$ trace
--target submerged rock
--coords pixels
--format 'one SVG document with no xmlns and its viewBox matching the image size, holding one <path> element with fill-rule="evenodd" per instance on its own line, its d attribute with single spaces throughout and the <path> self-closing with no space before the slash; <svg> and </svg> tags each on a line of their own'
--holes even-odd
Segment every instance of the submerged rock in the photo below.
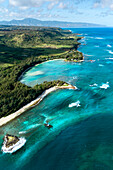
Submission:
<svg viewBox="0 0 113 170">
<path fill-rule="evenodd" d="M 13 135 L 6 134 L 4 138 L 3 137 L 4 143 L 3 141 L 2 151 L 5 153 L 11 153 L 15 152 L 23 146 L 24 146 L 25 142 L 26 144 L 26 139 L 22 138 L 18 138 L 17 136 L 13 136 Z"/>
<path fill-rule="evenodd" d="M 49 129 L 53 128 L 53 126 L 49 124 L 45 124 L 43 125 Z"/>
</svg>

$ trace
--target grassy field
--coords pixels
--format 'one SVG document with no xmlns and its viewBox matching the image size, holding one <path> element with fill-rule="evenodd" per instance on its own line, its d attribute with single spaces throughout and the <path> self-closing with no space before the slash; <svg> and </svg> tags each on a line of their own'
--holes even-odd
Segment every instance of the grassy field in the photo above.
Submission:
<svg viewBox="0 0 113 170">
<path fill-rule="evenodd" d="M 4 64 L 6 65 L 4 66 L 8 66 L 8 64 L 20 63 L 21 61 L 26 59 L 30 57 L 35 57 L 45 55 L 56 55 L 54 56 L 59 55 L 66 53 L 72 49 L 77 49 L 77 45 L 79 45 L 79 43 L 77 41 L 78 37 L 74 35 L 69 31 L 68 30 L 64 30 L 57 28 L 47 28 L 37 27 L 37 29 L 36 31 L 36 27 L 29 27 L 28 26 L 26 31 L 25 29 L 26 27 L 5 27 L 5 29 L 0 29 L 0 66 Z"/>
</svg>

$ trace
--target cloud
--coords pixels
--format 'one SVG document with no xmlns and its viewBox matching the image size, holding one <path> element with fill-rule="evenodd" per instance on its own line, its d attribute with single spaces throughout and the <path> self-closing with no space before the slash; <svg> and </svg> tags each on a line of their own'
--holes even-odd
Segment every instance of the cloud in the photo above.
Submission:
<svg viewBox="0 0 113 170">
<path fill-rule="evenodd" d="M 10 5 L 17 7 L 25 8 L 34 7 L 38 7 L 42 4 L 41 0 L 36 1 L 38 0 L 9 0 Z"/>
<path fill-rule="evenodd" d="M 19 9 L 23 9 L 22 10 L 34 7 L 37 8 L 43 6 L 41 5 L 48 6 L 46 7 L 50 10 L 53 9 L 57 4 L 57 8 L 62 9 L 66 9 L 67 7 L 66 1 L 68 0 L 9 0 L 9 4 L 14 7 L 19 7 Z"/>
<path fill-rule="evenodd" d="M 6 8 L 0 8 L 0 13 L 8 13 L 10 11 Z"/>
<path fill-rule="evenodd" d="M 45 3 L 50 3 L 49 8 L 50 9 L 57 3 L 61 0 L 57 0 L 56 2 L 53 0 L 9 0 L 10 5 L 17 7 L 24 8 L 39 7 Z"/>
<path fill-rule="evenodd" d="M 36 7 L 36 8 L 46 4 L 47 5 L 49 10 L 53 9 L 55 5 L 58 5 L 58 8 L 63 9 L 65 9 L 67 5 L 66 6 L 66 2 L 69 2 L 66 0 L 9 0 L 9 4 L 15 7 L 19 7 L 21 9 L 25 9 L 29 8 Z M 111 8 L 109 9 L 113 10 L 113 0 L 91 0 L 92 4 L 93 4 L 93 8 L 101 7 L 102 8 Z M 73 3 L 76 5 L 79 5 L 81 3 L 89 3 L 89 0 L 70 0 L 70 4 Z M 2 2 L 5 0 L 0 0 L 0 2 Z"/>
<path fill-rule="evenodd" d="M 111 4 L 110 7 L 113 11 L 113 4 Z"/>
<path fill-rule="evenodd" d="M 60 3 L 58 7 L 62 9 L 66 9 L 67 7 L 67 5 L 65 3 L 61 2 Z"/>
<path fill-rule="evenodd" d="M 100 5 L 97 1 L 95 4 L 94 2 L 93 8 L 96 8 L 100 6 Z"/>
<path fill-rule="evenodd" d="M 4 2 L 6 0 L 0 0 L 0 3 Z"/>
<path fill-rule="evenodd" d="M 54 1 L 54 2 L 49 3 L 48 8 L 49 10 L 53 9 L 54 6 L 58 4 L 58 1 Z"/>
<path fill-rule="evenodd" d="M 113 10 L 113 0 L 99 0 L 94 3 L 94 8 L 100 7 L 103 8 L 111 8 L 109 9 Z"/>
<path fill-rule="evenodd" d="M 113 0 L 91 0 L 92 4 L 93 4 L 93 8 L 99 8 L 97 7 L 104 8 L 108 8 L 112 10 L 113 10 Z M 89 0 L 74 0 L 74 3 L 79 5 L 79 4 L 84 2 L 85 3 L 89 3 Z"/>
<path fill-rule="evenodd" d="M 21 13 L 14 11 L 9 11 L 6 15 L 6 12 L 4 15 L 7 20 L 9 20 L 9 17 L 11 21 L 13 19 L 17 19 L 32 18 L 41 19 L 42 21 L 42 17 L 45 21 L 48 17 L 48 19 L 55 18 L 63 18 L 64 20 L 65 16 L 62 17 L 61 15 L 57 14 L 50 14 L 49 11 L 45 13 L 42 13 L 38 11 L 33 12 L 35 11 L 30 12 L 32 11 L 27 12 L 21 11 Z"/>
</svg>

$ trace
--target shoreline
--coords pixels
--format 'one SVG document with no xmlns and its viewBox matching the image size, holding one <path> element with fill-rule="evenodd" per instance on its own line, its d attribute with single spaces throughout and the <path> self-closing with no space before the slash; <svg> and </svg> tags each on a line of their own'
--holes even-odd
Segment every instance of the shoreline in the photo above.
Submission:
<svg viewBox="0 0 113 170">
<path fill-rule="evenodd" d="M 83 55 L 83 60 L 75 61 L 71 61 L 64 59 L 66 58 L 53 59 L 41 62 L 42 63 L 36 64 L 33 66 L 31 66 L 22 72 L 23 73 L 19 76 L 18 81 L 22 82 L 21 81 L 21 80 L 24 74 L 32 68 L 32 67 L 37 66 L 46 62 L 48 62 L 58 60 L 62 60 L 66 62 L 71 62 L 80 63 L 84 61 L 84 57 Z M 78 52 L 80 52 L 79 50 Z"/>
<path fill-rule="evenodd" d="M 30 109 L 31 109 L 37 105 L 50 93 L 59 89 L 72 89 L 76 90 L 77 89 L 76 85 L 75 87 L 71 85 L 68 84 L 68 86 L 55 86 L 46 90 L 37 98 L 24 106 L 15 112 L 5 117 L 0 118 L 0 127 L 6 124 L 19 116 L 23 113 L 29 110 Z M 36 66 L 42 64 L 42 63 L 51 61 L 56 60 L 62 60 L 66 62 L 68 62 L 66 61 L 71 62 L 71 61 L 67 60 L 64 58 L 54 58 L 49 60 L 43 61 L 40 63 L 33 63 L 35 64 L 31 66 L 30 64 L 29 67 L 22 71 L 22 72 L 19 76 L 17 80 L 18 81 L 22 82 L 21 81 L 21 79 L 26 72 L 34 66 Z M 80 63 L 84 61 L 84 57 L 83 55 L 83 59 L 78 61 L 76 62 L 81 62 Z M 82 52 L 77 51 L 80 53 Z M 74 62 L 76 63 L 74 60 L 73 63 Z"/>
<path fill-rule="evenodd" d="M 52 92 L 53 92 L 59 89 L 70 89 L 77 90 L 77 87 L 75 86 L 73 86 L 69 84 L 68 86 L 55 86 L 50 88 L 46 90 L 37 98 L 26 105 L 22 107 L 22 108 L 15 112 L 5 117 L 2 117 L 0 120 L 0 127 L 4 125 L 13 120 L 25 112 L 31 109 L 40 103 L 46 96 Z"/>
<path fill-rule="evenodd" d="M 51 60 L 53 59 L 45 61 L 41 63 L 34 65 L 37 66 L 46 62 L 57 60 L 64 60 L 65 62 L 65 59 L 61 58 L 59 59 L 55 59 Z"/>
<path fill-rule="evenodd" d="M 46 62 L 57 60 L 64 60 L 64 61 L 66 60 L 62 58 L 60 59 L 55 59 L 51 60 L 53 59 L 45 61 L 44 61 L 38 64 L 36 64 L 33 66 L 31 66 L 24 70 L 20 76 L 19 75 L 18 81 L 21 81 L 22 78 L 25 73 L 31 69 L 33 69 L 31 68 L 37 66 Z"/>
</svg>

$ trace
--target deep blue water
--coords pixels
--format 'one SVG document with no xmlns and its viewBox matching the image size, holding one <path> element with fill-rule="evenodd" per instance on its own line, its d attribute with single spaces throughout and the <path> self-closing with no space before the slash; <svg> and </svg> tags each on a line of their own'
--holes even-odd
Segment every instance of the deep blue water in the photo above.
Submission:
<svg viewBox="0 0 113 170">
<path fill-rule="evenodd" d="M 77 86 L 79 90 L 78 91 L 72 90 L 59 90 L 54 92 L 49 95 L 37 106 L 31 110 L 28 111 L 16 119 L 6 125 L 0 129 L 1 136 L 0 137 L 0 145 L 2 146 L 3 136 L 7 133 L 25 137 L 27 140 L 26 145 L 20 150 L 12 155 L 0 153 L 0 159 L 1 169 L 27 169 L 56 170 L 70 169 L 73 170 L 108 170 L 113 169 L 113 96 L 113 44 L 113 28 L 78 28 L 76 29 L 69 29 L 76 33 L 80 33 L 85 38 L 81 40 L 81 45 L 78 49 L 84 54 L 85 60 L 83 63 L 66 62 L 62 60 L 49 61 L 41 64 L 34 67 L 26 73 L 24 75 L 21 82 L 31 86 L 44 81 L 59 79 L 63 80 Z M 45 120 L 48 120 L 53 125 L 53 129 L 49 130 L 44 127 Z M 78 101 L 80 101 L 80 107 L 69 107 L 70 104 Z M 107 89 L 101 88 L 102 85 Z M 89 86 L 95 84 L 97 86 Z"/>
</svg>

